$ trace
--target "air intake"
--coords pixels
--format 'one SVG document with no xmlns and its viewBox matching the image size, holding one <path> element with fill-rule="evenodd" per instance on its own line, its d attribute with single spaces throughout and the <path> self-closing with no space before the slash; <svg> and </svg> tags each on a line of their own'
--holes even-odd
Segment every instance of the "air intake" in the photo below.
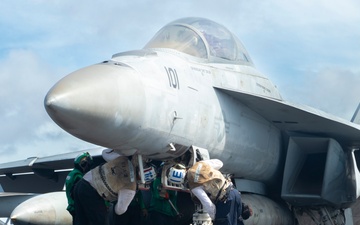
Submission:
<svg viewBox="0 0 360 225">
<path fill-rule="evenodd" d="M 335 206 L 339 206 L 349 202 L 354 201 L 353 190 L 353 184 L 348 175 L 350 166 L 347 163 L 347 156 L 340 145 L 336 140 L 329 138 L 307 137 L 290 137 L 285 165 L 282 189 L 282 198 L 293 205 L 299 206 L 306 205 L 314 205 L 331 204 Z"/>
</svg>

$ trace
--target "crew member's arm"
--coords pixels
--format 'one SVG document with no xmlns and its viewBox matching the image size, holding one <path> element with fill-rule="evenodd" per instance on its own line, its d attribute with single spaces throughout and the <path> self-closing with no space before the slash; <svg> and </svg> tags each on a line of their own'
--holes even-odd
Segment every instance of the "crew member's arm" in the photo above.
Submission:
<svg viewBox="0 0 360 225">
<path fill-rule="evenodd" d="M 138 197 L 140 208 L 141 208 L 143 217 L 147 217 L 148 216 L 148 212 L 145 205 L 143 197 L 141 190 L 138 190 L 136 194 Z"/>
<path fill-rule="evenodd" d="M 102 156 L 104 160 L 108 162 L 113 160 L 120 156 L 122 156 L 122 155 L 116 152 L 112 149 L 104 149 L 102 152 Z"/>
<path fill-rule="evenodd" d="M 120 215 L 126 212 L 127 209 L 135 195 L 136 192 L 134 190 L 124 189 L 123 190 L 119 190 L 118 195 L 118 200 L 115 206 L 115 213 L 118 215 Z"/>
<path fill-rule="evenodd" d="M 241 193 L 236 189 L 232 189 L 231 191 L 235 192 L 235 197 L 236 205 L 238 206 L 237 209 L 238 220 L 238 224 L 243 224 L 243 220 L 241 214 L 242 216 L 242 206 Z"/>
<path fill-rule="evenodd" d="M 202 205 L 204 210 L 208 213 L 212 220 L 214 220 L 215 219 L 216 209 L 215 205 L 212 202 L 204 190 L 202 186 L 201 186 L 191 189 L 191 191 L 200 201 Z"/>
<path fill-rule="evenodd" d="M 221 167 L 222 169 L 223 163 L 221 160 L 217 159 L 210 159 L 208 160 L 203 160 L 202 162 L 206 163 L 212 167 L 212 168 L 216 170 L 220 170 Z"/>
</svg>

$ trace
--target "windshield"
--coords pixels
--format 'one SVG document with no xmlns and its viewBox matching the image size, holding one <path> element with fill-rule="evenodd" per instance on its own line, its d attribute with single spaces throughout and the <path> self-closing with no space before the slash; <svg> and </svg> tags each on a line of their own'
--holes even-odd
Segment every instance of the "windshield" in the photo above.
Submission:
<svg viewBox="0 0 360 225">
<path fill-rule="evenodd" d="M 197 57 L 203 58 L 207 58 L 207 52 L 206 47 L 204 43 L 198 34 L 197 34 L 192 30 L 186 27 L 178 25 L 174 25 L 165 27 L 159 31 L 156 35 L 144 48 L 168 48 L 175 49 L 190 55 Z"/>
<path fill-rule="evenodd" d="M 208 59 L 214 62 L 224 62 L 224 60 L 236 62 L 251 62 L 250 57 L 241 43 L 230 31 L 223 26 L 207 19 L 199 18 L 186 18 L 177 20 L 167 25 L 158 32 L 155 36 L 144 48 L 171 48 L 196 57 Z"/>
</svg>

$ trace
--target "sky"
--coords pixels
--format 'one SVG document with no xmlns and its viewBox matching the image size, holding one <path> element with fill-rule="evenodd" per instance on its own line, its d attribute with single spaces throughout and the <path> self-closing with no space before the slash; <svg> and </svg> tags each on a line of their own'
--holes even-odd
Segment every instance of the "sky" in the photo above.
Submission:
<svg viewBox="0 0 360 225">
<path fill-rule="evenodd" d="M 343 118 L 349 121 L 360 101 L 360 36 L 360 0 L 251 0 L 228 0 L 222 1 L 202 0 L 161 1 L 157 0 L 108 1 L 32 0 L 17 1 L 1 0 L 0 6 L 0 163 L 24 159 L 34 156 L 40 157 L 95 147 L 70 135 L 57 126 L 46 113 L 44 106 L 44 98 L 49 89 L 64 76 L 80 68 L 109 59 L 116 53 L 131 50 L 141 49 L 161 27 L 177 19 L 185 17 L 203 17 L 222 24 L 235 34 L 244 44 L 257 68 L 276 84 L 285 100 L 314 107 Z"/>
</svg>

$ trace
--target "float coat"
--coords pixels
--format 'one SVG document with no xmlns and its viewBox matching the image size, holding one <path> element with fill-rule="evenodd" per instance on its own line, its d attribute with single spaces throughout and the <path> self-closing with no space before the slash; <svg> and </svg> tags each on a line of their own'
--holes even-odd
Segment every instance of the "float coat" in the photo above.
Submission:
<svg viewBox="0 0 360 225">
<path fill-rule="evenodd" d="M 136 190 L 136 179 L 133 165 L 127 157 L 121 156 L 117 158 L 104 164 L 99 166 L 92 170 L 92 179 L 91 183 L 93 187 L 97 190 L 98 194 L 106 200 L 111 202 L 118 200 L 118 192 L 123 189 Z"/>
<path fill-rule="evenodd" d="M 213 203 L 220 199 L 223 199 L 226 194 L 226 190 L 229 185 L 229 183 L 221 173 L 221 172 L 213 168 L 205 162 L 200 162 L 195 163 L 188 171 L 187 174 L 187 178 L 190 189 L 195 188 L 199 186 L 203 186 L 206 193 L 210 195 L 209 197 Z"/>
</svg>

